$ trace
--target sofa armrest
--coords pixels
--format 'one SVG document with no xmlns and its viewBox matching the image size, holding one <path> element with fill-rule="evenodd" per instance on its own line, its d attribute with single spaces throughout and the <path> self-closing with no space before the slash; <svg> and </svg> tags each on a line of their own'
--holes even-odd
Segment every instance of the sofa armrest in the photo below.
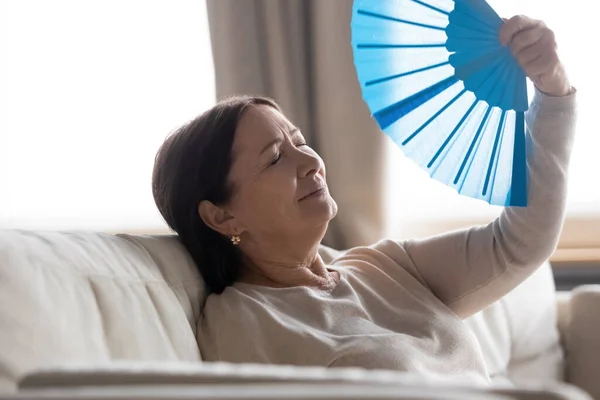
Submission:
<svg viewBox="0 0 600 400">
<path fill-rule="evenodd" d="M 208 389 L 226 392 L 232 390 L 230 399 L 236 398 L 238 392 L 243 394 L 242 398 L 248 398 L 249 391 L 256 390 L 262 394 L 257 398 L 356 399 L 382 399 L 386 398 L 409 399 L 452 399 L 456 398 L 471 399 L 574 400 L 592 400 L 587 394 L 571 385 L 555 383 L 536 383 L 521 385 L 517 388 L 499 384 L 489 386 L 473 385 L 466 381 L 425 377 L 392 371 L 379 371 L 354 368 L 331 368 L 218 363 L 177 363 L 172 364 L 118 363 L 103 366 L 69 366 L 53 369 L 44 369 L 25 376 L 19 383 L 19 395 L 47 390 L 74 390 L 78 388 L 112 389 L 125 387 L 129 390 L 146 390 L 150 387 L 164 391 L 184 387 L 202 394 Z"/>
<path fill-rule="evenodd" d="M 596 399 L 600 399 L 600 311 L 600 285 L 584 285 L 573 290 L 570 302 L 568 324 L 564 337 L 564 341 L 566 356 L 566 380 L 571 383 L 585 390 Z"/>
<path fill-rule="evenodd" d="M 564 342 L 570 321 L 570 311 L 572 295 L 572 291 L 556 291 L 556 305 L 557 325 L 564 348 Z"/>
</svg>

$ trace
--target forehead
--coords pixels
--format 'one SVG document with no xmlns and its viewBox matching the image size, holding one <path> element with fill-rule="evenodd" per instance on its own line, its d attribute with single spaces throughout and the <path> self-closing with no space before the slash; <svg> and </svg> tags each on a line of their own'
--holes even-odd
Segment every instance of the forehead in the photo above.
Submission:
<svg viewBox="0 0 600 400">
<path fill-rule="evenodd" d="M 261 150 L 268 142 L 277 138 L 289 131 L 292 125 L 282 113 L 272 107 L 264 105 L 257 105 L 250 107 L 244 111 L 236 129 L 233 147 L 233 151 L 238 154 L 250 150 Z"/>
</svg>

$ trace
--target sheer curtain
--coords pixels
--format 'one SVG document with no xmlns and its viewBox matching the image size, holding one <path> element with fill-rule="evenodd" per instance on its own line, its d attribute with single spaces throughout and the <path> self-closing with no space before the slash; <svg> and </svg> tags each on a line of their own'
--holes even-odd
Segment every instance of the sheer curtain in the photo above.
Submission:
<svg viewBox="0 0 600 400">
<path fill-rule="evenodd" d="M 0 227 L 35 229 L 159 230 L 166 229 L 153 203 L 150 186 L 154 155 L 165 136 L 176 127 L 211 106 L 215 102 L 214 74 L 204 1 L 195 0 L 158 1 L 138 0 L 2 0 L 0 16 L 1 41 L 0 96 Z"/>
<path fill-rule="evenodd" d="M 593 98 L 600 93 L 600 82 L 598 78 L 597 67 L 590 59 L 598 35 L 594 1 L 572 0 L 568 2 L 553 0 L 489 0 L 490 4 L 503 18 L 521 14 L 545 21 L 556 34 L 560 54 L 567 67 L 572 83 L 578 91 L 579 116 L 577 137 L 571 164 L 567 231 L 571 237 L 581 231 L 571 221 L 584 220 L 587 234 L 596 232 L 596 237 L 600 240 L 600 217 L 600 159 L 596 152 L 600 145 L 600 138 L 595 107 L 598 102 Z M 388 140 L 388 170 L 387 185 L 388 234 L 395 237 L 406 237 L 432 234 L 441 231 L 490 220 L 500 212 L 501 208 L 490 206 L 482 202 L 459 196 L 452 190 L 429 178 L 427 174 L 404 157 L 400 149 Z M 576 242 L 566 237 L 563 241 Z M 534 93 L 531 85 L 528 93 Z"/>
</svg>

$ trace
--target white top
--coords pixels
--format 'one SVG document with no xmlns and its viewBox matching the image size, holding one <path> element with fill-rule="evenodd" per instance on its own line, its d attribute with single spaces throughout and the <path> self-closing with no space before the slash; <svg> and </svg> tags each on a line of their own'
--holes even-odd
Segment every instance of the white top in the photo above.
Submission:
<svg viewBox="0 0 600 400">
<path fill-rule="evenodd" d="M 340 272 L 341 280 L 330 293 L 306 287 L 272 288 L 240 283 L 228 288 L 220 295 L 213 294 L 208 297 L 198 328 L 198 340 L 203 360 L 216 361 L 388 369 L 432 376 L 465 378 L 475 382 L 489 382 L 478 341 L 461 319 L 480 311 L 506 294 L 523 281 L 551 255 L 557 244 L 565 213 L 567 180 L 567 172 L 575 128 L 575 95 L 553 98 L 536 91 L 527 116 L 527 159 L 529 178 L 528 208 L 506 207 L 498 218 L 488 225 L 424 239 L 399 242 L 384 240 L 371 246 L 352 248 L 329 267 Z"/>
</svg>

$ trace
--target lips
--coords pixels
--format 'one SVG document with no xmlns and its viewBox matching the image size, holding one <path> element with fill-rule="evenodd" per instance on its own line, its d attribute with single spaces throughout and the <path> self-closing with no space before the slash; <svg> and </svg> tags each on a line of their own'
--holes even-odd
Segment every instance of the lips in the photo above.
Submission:
<svg viewBox="0 0 600 400">
<path fill-rule="evenodd" d="M 302 200 L 303 200 L 311 196 L 312 195 L 317 193 L 325 189 L 327 187 L 325 186 L 321 186 L 313 190 L 309 193 L 301 198 L 299 199 Z"/>
</svg>

